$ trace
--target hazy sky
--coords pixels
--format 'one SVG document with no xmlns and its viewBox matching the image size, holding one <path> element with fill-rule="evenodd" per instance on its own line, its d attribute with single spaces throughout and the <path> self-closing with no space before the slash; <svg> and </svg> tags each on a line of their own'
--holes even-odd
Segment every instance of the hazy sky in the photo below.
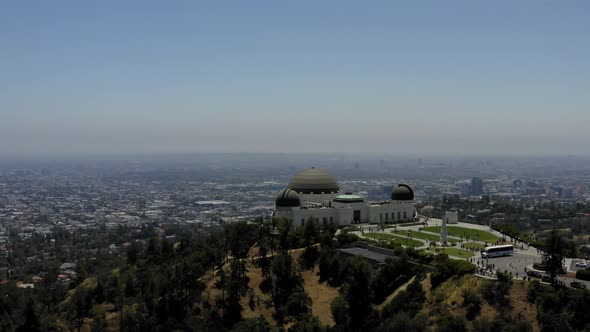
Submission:
<svg viewBox="0 0 590 332">
<path fill-rule="evenodd" d="M 584 1 L 136 1 L 4 1 L 0 2 L 0 154 L 183 152 L 204 151 L 248 151 L 430 153 L 590 153 L 590 2 Z"/>
</svg>

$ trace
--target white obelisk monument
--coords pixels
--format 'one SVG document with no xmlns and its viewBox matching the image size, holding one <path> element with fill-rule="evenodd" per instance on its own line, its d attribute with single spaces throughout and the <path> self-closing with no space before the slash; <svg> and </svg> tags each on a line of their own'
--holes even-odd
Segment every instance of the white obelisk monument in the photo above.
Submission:
<svg viewBox="0 0 590 332">
<path fill-rule="evenodd" d="M 446 219 L 448 218 L 443 218 L 442 222 L 441 233 L 441 242 L 443 246 L 446 246 L 447 242 L 447 221 Z"/>
</svg>

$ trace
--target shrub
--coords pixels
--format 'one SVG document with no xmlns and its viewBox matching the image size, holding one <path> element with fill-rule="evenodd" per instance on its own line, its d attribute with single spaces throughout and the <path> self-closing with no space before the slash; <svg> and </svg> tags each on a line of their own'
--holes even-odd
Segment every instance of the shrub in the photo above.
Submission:
<svg viewBox="0 0 590 332">
<path fill-rule="evenodd" d="M 371 295 L 373 303 L 378 304 L 383 302 L 387 296 L 408 280 L 413 273 L 414 265 L 408 263 L 406 256 L 403 255 L 395 258 L 387 258 L 384 265 L 379 270 L 376 274 L 371 283 Z"/>
<path fill-rule="evenodd" d="M 438 322 L 438 326 L 436 330 L 438 332 L 462 332 L 466 331 L 466 323 L 464 318 L 455 316 L 449 314 L 449 315 L 442 316 Z"/>
<path fill-rule="evenodd" d="M 332 316 L 336 324 L 340 326 L 348 326 L 350 322 L 350 319 L 348 314 L 349 308 L 348 304 L 345 298 L 341 295 L 333 300 L 331 304 L 331 310 Z"/>
<path fill-rule="evenodd" d="M 437 256 L 438 261 L 436 264 L 436 269 L 431 275 L 431 280 L 432 288 L 435 288 L 442 283 L 451 277 L 456 276 L 460 277 L 463 275 L 473 273 L 475 272 L 475 266 L 467 261 L 461 260 L 453 260 L 448 258 L 441 255 Z"/>
<path fill-rule="evenodd" d="M 578 270 L 576 273 L 576 278 L 578 279 L 585 280 L 589 281 L 590 279 L 590 271 L 588 270 Z"/>
<path fill-rule="evenodd" d="M 529 303 L 535 303 L 539 295 L 543 291 L 543 287 L 539 281 L 538 280 L 534 280 L 528 284 L 527 289 L 527 299 Z"/>
<path fill-rule="evenodd" d="M 377 331 L 394 331 L 415 332 L 419 332 L 428 331 L 428 327 L 429 323 L 428 319 L 424 314 L 419 314 L 412 318 L 407 312 L 401 312 L 385 320 L 381 323 Z"/>
<path fill-rule="evenodd" d="M 510 305 L 510 301 L 506 297 L 508 294 L 512 285 L 511 277 L 509 275 L 502 273 L 497 273 L 498 281 L 484 281 L 481 286 L 481 292 L 485 300 L 490 304 L 502 309 L 506 309 Z"/>
<path fill-rule="evenodd" d="M 465 290 L 463 293 L 463 307 L 466 308 L 467 314 L 466 312 L 466 317 L 468 320 L 472 320 L 480 313 L 481 307 L 481 297 L 471 290 Z"/>
<path fill-rule="evenodd" d="M 406 312 L 412 317 L 419 312 L 426 298 L 425 293 L 418 278 L 416 278 L 413 282 L 409 284 L 406 290 L 402 291 L 390 302 L 383 308 L 382 314 L 382 318 L 388 318 L 400 313 L 401 312 Z"/>
<path fill-rule="evenodd" d="M 546 271 L 547 269 L 547 265 L 543 263 L 534 263 L 533 266 L 534 269 L 542 271 Z"/>
</svg>

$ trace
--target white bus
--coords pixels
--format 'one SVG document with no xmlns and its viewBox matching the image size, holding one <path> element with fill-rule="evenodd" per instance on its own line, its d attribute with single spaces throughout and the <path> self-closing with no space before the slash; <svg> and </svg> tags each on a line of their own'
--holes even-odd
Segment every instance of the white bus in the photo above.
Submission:
<svg viewBox="0 0 590 332">
<path fill-rule="evenodd" d="M 514 251 L 513 245 L 500 245 L 496 246 L 486 247 L 485 248 L 481 253 L 482 258 L 490 258 L 495 257 L 512 255 Z"/>
</svg>

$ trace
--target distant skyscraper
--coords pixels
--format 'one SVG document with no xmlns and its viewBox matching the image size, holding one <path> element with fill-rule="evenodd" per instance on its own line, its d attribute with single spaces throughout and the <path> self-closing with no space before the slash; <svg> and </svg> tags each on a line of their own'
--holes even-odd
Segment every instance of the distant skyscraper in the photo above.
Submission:
<svg viewBox="0 0 590 332">
<path fill-rule="evenodd" d="M 471 182 L 471 184 L 469 188 L 469 194 L 472 196 L 478 196 L 483 194 L 483 181 L 478 177 L 474 177 Z"/>
<path fill-rule="evenodd" d="M 570 188 L 563 188 L 560 198 L 569 199 L 575 198 L 574 197 L 574 190 Z"/>
</svg>

